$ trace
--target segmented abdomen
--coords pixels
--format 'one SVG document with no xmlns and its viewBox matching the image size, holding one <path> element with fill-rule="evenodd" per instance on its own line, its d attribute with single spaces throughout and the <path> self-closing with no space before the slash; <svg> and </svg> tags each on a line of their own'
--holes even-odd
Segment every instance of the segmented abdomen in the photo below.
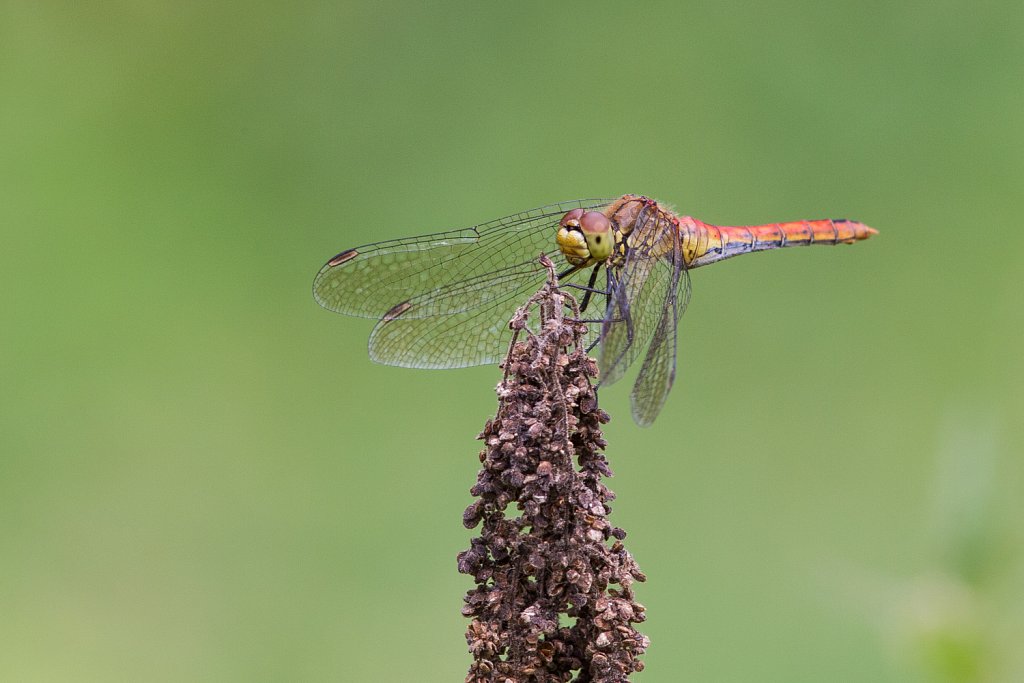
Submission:
<svg viewBox="0 0 1024 683">
<path fill-rule="evenodd" d="M 745 253 L 795 246 L 805 246 L 815 244 L 833 245 L 866 239 L 878 231 L 858 222 L 842 219 L 830 219 L 799 221 L 751 226 L 714 226 L 689 217 L 684 217 L 679 220 L 684 254 L 688 268 L 697 267 Z"/>
</svg>

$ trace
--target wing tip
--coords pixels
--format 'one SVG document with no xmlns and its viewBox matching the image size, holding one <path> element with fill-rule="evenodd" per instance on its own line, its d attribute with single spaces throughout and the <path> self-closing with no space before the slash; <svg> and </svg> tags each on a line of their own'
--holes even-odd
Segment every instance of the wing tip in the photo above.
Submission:
<svg viewBox="0 0 1024 683">
<path fill-rule="evenodd" d="M 347 262 L 358 256 L 360 252 L 354 248 L 340 252 L 325 263 L 324 269 L 334 268 Z"/>
</svg>

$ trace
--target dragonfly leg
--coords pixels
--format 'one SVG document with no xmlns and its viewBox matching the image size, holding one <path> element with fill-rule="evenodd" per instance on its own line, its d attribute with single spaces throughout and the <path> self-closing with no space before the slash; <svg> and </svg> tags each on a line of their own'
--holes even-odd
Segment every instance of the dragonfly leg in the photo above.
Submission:
<svg viewBox="0 0 1024 683">
<path fill-rule="evenodd" d="M 557 275 L 557 279 L 560 281 L 576 272 L 582 268 L 582 266 L 573 266 L 563 271 Z"/>
<path fill-rule="evenodd" d="M 597 275 L 601 265 L 599 262 L 592 270 L 581 305 L 580 310 L 582 312 L 586 310 L 592 295 L 594 292 L 594 287 Z"/>
<path fill-rule="evenodd" d="M 627 340 L 627 344 L 631 344 L 634 337 L 634 322 L 630 310 L 630 302 L 622 296 L 616 296 L 615 292 L 620 288 L 620 282 L 610 268 L 607 271 L 608 278 L 607 293 L 609 297 L 609 307 L 614 308 L 616 313 L 621 314 L 614 318 L 609 318 L 607 322 L 625 322 L 626 326 Z"/>
<path fill-rule="evenodd" d="M 563 287 L 575 289 L 594 294 L 606 295 L 608 293 L 605 289 L 593 287 L 588 287 L 584 285 L 573 283 L 564 283 Z"/>
<path fill-rule="evenodd" d="M 629 306 L 628 302 L 625 306 L 625 316 L 624 316 L 627 327 L 627 339 L 631 345 L 634 340 L 634 333 L 635 335 L 634 322 L 632 316 L 629 310 Z"/>
</svg>

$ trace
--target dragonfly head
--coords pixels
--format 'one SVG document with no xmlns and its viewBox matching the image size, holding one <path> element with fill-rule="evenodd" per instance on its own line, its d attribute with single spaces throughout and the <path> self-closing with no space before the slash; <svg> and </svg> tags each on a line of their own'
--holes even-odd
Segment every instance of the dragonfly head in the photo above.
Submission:
<svg viewBox="0 0 1024 683">
<path fill-rule="evenodd" d="M 573 209 L 565 214 L 560 221 L 556 240 L 563 255 L 570 264 L 576 266 L 587 266 L 605 261 L 612 254 L 614 247 L 614 238 L 611 223 L 603 213 L 596 211 L 585 211 L 581 209 Z"/>
</svg>

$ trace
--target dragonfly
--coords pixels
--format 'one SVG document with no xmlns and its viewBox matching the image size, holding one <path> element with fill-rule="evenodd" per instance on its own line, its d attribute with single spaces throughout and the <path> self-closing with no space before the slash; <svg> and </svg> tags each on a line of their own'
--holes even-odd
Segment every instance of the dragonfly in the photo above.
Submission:
<svg viewBox="0 0 1024 683">
<path fill-rule="evenodd" d="M 664 405 L 676 375 L 678 323 L 690 299 L 692 269 L 743 254 L 795 246 L 851 244 L 878 233 L 861 222 L 843 219 L 805 220 L 747 226 L 717 226 L 674 212 L 664 204 L 642 195 L 627 194 L 615 199 L 582 199 L 548 205 L 466 228 L 373 243 L 342 251 L 328 260 L 314 278 L 313 293 L 316 302 L 334 312 L 377 320 L 368 343 L 370 359 L 379 363 L 414 368 L 446 369 L 496 363 L 505 357 L 513 334 L 507 323 L 517 310 L 545 281 L 548 274 L 537 258 L 543 253 L 566 264 L 558 274 L 559 285 L 581 291 L 580 310 L 589 313 L 586 340 L 590 349 L 596 345 L 601 387 L 615 383 L 638 358 L 644 356 L 630 395 L 633 420 L 643 427 L 652 424 Z"/>
</svg>

